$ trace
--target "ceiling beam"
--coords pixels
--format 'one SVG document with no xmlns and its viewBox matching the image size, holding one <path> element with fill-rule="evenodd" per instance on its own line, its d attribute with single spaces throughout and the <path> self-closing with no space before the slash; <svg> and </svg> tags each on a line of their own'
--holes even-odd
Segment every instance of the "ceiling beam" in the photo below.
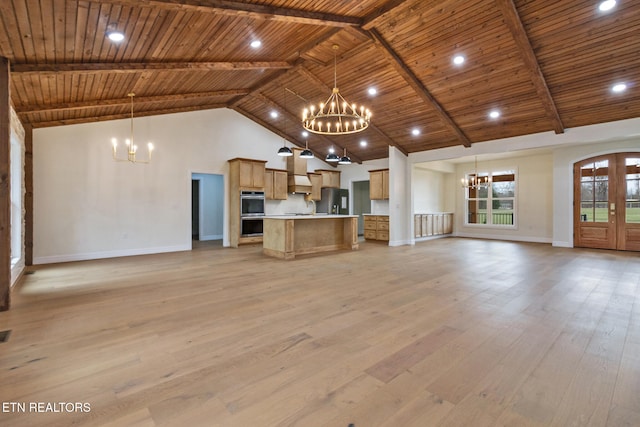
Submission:
<svg viewBox="0 0 640 427">
<path fill-rule="evenodd" d="M 380 7 L 374 12 L 370 14 L 363 19 L 362 29 L 367 30 L 374 28 L 379 21 L 383 19 L 389 15 L 397 8 L 408 2 L 410 0 L 391 0 L 386 3 Z"/>
<path fill-rule="evenodd" d="M 43 113 L 61 111 L 70 111 L 94 108 L 101 108 L 109 106 L 128 106 L 131 102 L 130 98 L 123 98 L 100 100 L 88 101 L 69 103 L 63 103 L 47 105 L 27 105 L 14 107 L 17 113 L 26 114 Z M 167 102 L 188 101 L 205 98 L 210 98 L 228 96 L 246 95 L 250 91 L 245 89 L 229 90 L 207 92 L 202 92 L 179 94 L 158 96 L 144 97 L 139 96 L 134 99 L 136 105 L 141 104 Z"/>
<path fill-rule="evenodd" d="M 101 3 L 106 3 L 132 7 L 150 7 L 167 10 L 187 12 L 213 13 L 264 20 L 269 20 L 323 26 L 335 26 L 339 27 L 358 26 L 362 25 L 362 19 L 355 17 L 337 15 L 326 13 L 256 4 L 226 0 L 183 0 L 179 1 L 171 0 L 101 0 Z"/>
<path fill-rule="evenodd" d="M 376 45 L 383 53 L 390 63 L 403 78 L 424 101 L 432 107 L 447 129 L 456 134 L 461 144 L 467 147 L 471 147 L 471 142 L 465 134 L 436 100 L 418 78 L 406 65 L 389 44 L 375 28 L 368 31 Z"/>
<path fill-rule="evenodd" d="M 512 35 L 521 54 L 531 78 L 531 80 L 551 122 L 556 134 L 564 133 L 564 127 L 556 106 L 546 83 L 546 80 L 541 70 L 536 56 L 518 13 L 515 5 L 512 0 L 496 0 L 496 4 L 502 13 L 504 20 Z"/>
<path fill-rule="evenodd" d="M 123 119 L 127 119 L 131 117 L 130 112 L 127 113 L 79 118 L 54 120 L 45 122 L 29 122 L 27 115 L 23 114 L 19 114 L 20 119 L 25 123 L 29 124 L 34 128 L 40 128 L 67 125 L 89 123 Z M 168 109 L 135 112 L 135 118 L 160 115 L 213 109 L 226 108 L 227 104 L 213 103 L 204 105 L 185 107 L 180 107 Z"/>
<path fill-rule="evenodd" d="M 321 88 L 321 90 L 328 93 L 331 92 L 332 88 L 330 88 L 325 84 L 317 77 L 304 67 L 299 67 L 295 70 L 310 82 Z M 369 127 L 385 140 L 386 140 L 387 144 L 395 147 L 404 154 L 408 156 L 408 152 L 389 137 L 374 124 L 370 122 Z"/>
<path fill-rule="evenodd" d="M 267 97 L 261 93 L 253 93 L 249 95 L 259 100 L 265 104 L 279 111 L 283 111 L 287 119 L 295 123 L 301 123 L 302 121 L 300 117 L 296 115 L 291 113 L 282 106 L 276 102 Z M 338 146 L 342 151 L 345 148 L 337 144 L 334 141 L 323 135 L 316 135 L 319 139 L 323 140 L 326 144 Z M 350 157 L 357 163 L 362 163 L 362 159 L 352 154 Z M 304 144 L 301 143 L 294 139 L 297 145 L 304 147 Z"/>
<path fill-rule="evenodd" d="M 128 73 L 146 71 L 227 71 L 250 70 L 277 69 L 291 69 L 293 65 L 285 61 L 255 61 L 253 62 L 165 62 L 143 63 L 72 63 L 50 64 L 12 64 L 12 73 L 21 75 L 30 74 L 44 75 L 49 74 L 72 73 L 87 73 L 91 74 L 104 73 Z"/>
</svg>

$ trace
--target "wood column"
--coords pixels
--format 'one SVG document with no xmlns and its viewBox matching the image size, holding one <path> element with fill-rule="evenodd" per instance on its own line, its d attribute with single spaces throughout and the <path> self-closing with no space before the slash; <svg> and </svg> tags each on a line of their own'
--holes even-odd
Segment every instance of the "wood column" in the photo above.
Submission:
<svg viewBox="0 0 640 427">
<path fill-rule="evenodd" d="M 5 311 L 9 309 L 10 305 L 11 270 L 11 238 L 10 215 L 11 210 L 10 189 L 10 67 L 9 60 L 4 57 L 0 57 L 0 311 Z"/>
</svg>

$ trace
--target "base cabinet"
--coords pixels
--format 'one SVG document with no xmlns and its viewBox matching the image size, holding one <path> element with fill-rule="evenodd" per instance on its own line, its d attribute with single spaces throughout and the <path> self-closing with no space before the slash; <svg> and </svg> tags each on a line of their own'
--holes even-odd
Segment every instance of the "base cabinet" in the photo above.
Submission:
<svg viewBox="0 0 640 427">
<path fill-rule="evenodd" d="M 366 240 L 389 241 L 389 215 L 364 215 L 364 236 Z"/>
</svg>

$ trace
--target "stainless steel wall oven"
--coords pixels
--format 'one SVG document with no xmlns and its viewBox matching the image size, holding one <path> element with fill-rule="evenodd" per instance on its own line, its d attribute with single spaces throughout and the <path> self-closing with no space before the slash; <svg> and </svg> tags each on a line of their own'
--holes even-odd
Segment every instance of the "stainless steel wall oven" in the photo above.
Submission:
<svg viewBox="0 0 640 427">
<path fill-rule="evenodd" d="M 265 214 L 265 197 L 264 192 L 250 191 L 241 191 L 240 198 L 240 211 L 241 215 L 240 222 L 240 233 L 242 237 L 255 236 L 259 236 L 263 234 L 263 218 Z"/>
</svg>

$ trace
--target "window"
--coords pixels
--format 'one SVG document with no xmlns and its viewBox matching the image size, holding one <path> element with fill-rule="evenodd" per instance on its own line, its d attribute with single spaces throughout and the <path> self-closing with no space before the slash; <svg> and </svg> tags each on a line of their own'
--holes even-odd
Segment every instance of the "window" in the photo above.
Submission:
<svg viewBox="0 0 640 427">
<path fill-rule="evenodd" d="M 11 192 L 10 196 L 11 200 L 11 257 L 12 265 L 14 265 L 22 258 L 22 235 L 23 217 L 22 213 L 23 173 L 23 158 L 22 147 L 20 143 L 13 133 L 11 135 L 10 154 Z"/>
<path fill-rule="evenodd" d="M 485 173 L 478 173 L 478 182 L 488 182 L 488 184 L 481 185 L 477 188 L 467 188 L 465 201 L 466 209 L 466 217 L 465 224 L 501 226 L 513 228 L 516 224 L 516 170 L 504 170 Z M 469 174 L 467 177 L 471 183 L 475 178 L 474 174 Z"/>
</svg>

